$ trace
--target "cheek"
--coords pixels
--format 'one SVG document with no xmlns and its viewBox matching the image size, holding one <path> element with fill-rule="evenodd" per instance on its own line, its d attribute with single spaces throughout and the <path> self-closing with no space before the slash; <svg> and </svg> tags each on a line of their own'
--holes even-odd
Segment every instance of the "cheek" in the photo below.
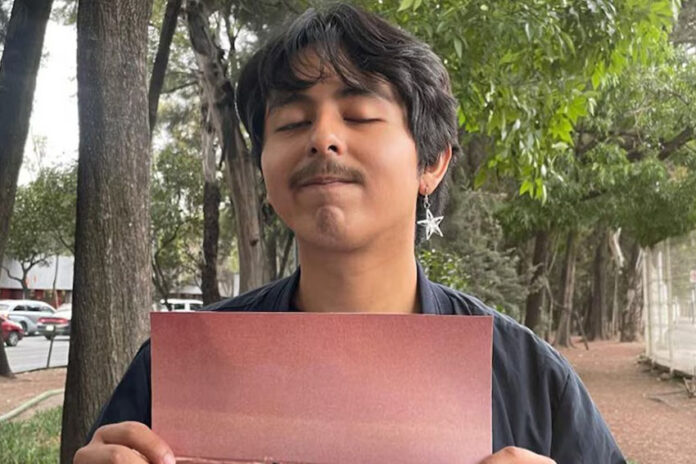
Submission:
<svg viewBox="0 0 696 464">
<path fill-rule="evenodd" d="M 283 181 L 280 175 L 283 171 L 283 167 L 279 165 L 279 159 L 275 157 L 267 155 L 265 152 L 262 152 L 261 159 L 261 167 L 266 189 L 268 201 L 277 210 L 277 198 L 282 198 L 282 195 L 278 193 L 279 187 Z"/>
<path fill-rule="evenodd" d="M 381 173 L 379 177 L 385 181 L 388 185 L 383 185 L 384 188 L 396 188 L 403 192 L 404 194 L 418 188 L 419 181 L 418 162 L 418 158 L 416 152 L 415 144 L 408 140 L 402 140 L 400 143 L 392 143 L 386 144 L 381 147 L 382 156 L 376 157 L 371 160 L 374 169 Z"/>
</svg>

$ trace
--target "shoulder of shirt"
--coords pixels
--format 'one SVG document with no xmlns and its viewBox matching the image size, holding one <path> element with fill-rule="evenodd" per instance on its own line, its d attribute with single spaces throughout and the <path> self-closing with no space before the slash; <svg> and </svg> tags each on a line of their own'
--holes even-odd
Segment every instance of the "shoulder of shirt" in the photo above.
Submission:
<svg viewBox="0 0 696 464">
<path fill-rule="evenodd" d="M 431 283 L 440 289 L 452 303 L 456 314 L 483 316 L 492 316 L 494 329 L 494 349 L 504 354 L 507 359 L 512 360 L 522 356 L 535 356 L 547 367 L 565 376 L 573 370 L 566 359 L 552 346 L 538 336 L 531 330 L 511 317 L 502 313 L 488 306 L 477 298 L 459 291 L 437 283 Z"/>
<path fill-rule="evenodd" d="M 202 309 L 204 311 L 257 311 L 264 306 L 271 293 L 281 291 L 283 287 L 289 284 L 292 276 L 274 281 L 255 289 L 234 297 L 222 300 L 207 306 Z"/>
</svg>

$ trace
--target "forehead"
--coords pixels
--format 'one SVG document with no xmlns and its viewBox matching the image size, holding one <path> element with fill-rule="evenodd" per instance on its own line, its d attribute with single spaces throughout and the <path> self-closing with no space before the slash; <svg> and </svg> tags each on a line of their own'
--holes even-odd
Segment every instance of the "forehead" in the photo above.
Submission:
<svg viewBox="0 0 696 464">
<path fill-rule="evenodd" d="M 290 62 L 288 76 L 284 79 L 277 81 L 275 86 L 269 90 L 266 99 L 266 115 L 278 107 L 299 101 L 311 101 L 308 95 L 315 86 L 322 84 L 328 84 L 337 88 L 333 97 L 340 98 L 355 96 L 369 96 L 383 99 L 387 101 L 401 105 L 402 101 L 394 86 L 383 76 L 368 73 L 361 70 L 347 58 L 346 54 L 340 52 L 329 57 L 323 58 L 313 49 L 307 49 L 296 55 Z"/>
</svg>

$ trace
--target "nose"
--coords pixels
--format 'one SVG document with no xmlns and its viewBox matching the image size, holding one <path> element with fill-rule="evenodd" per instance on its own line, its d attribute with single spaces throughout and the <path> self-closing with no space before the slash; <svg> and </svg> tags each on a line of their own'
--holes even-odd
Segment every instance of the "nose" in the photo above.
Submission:
<svg viewBox="0 0 696 464">
<path fill-rule="evenodd" d="M 311 130 L 307 151 L 310 156 L 323 155 L 333 156 L 338 155 L 343 155 L 345 152 L 345 143 L 342 133 L 343 119 L 338 115 L 325 113 L 318 114 Z"/>
</svg>

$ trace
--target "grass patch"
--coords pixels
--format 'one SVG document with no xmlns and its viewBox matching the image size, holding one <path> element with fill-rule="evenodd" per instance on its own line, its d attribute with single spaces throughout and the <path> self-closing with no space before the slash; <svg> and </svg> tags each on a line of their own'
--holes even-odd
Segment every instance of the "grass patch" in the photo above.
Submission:
<svg viewBox="0 0 696 464">
<path fill-rule="evenodd" d="M 62 417 L 62 406 L 38 412 L 28 420 L 0 423 L 0 463 L 7 464 L 18 464 L 33 463 L 42 464 L 46 463 L 54 464 L 59 462 L 61 423 Z"/>
</svg>

